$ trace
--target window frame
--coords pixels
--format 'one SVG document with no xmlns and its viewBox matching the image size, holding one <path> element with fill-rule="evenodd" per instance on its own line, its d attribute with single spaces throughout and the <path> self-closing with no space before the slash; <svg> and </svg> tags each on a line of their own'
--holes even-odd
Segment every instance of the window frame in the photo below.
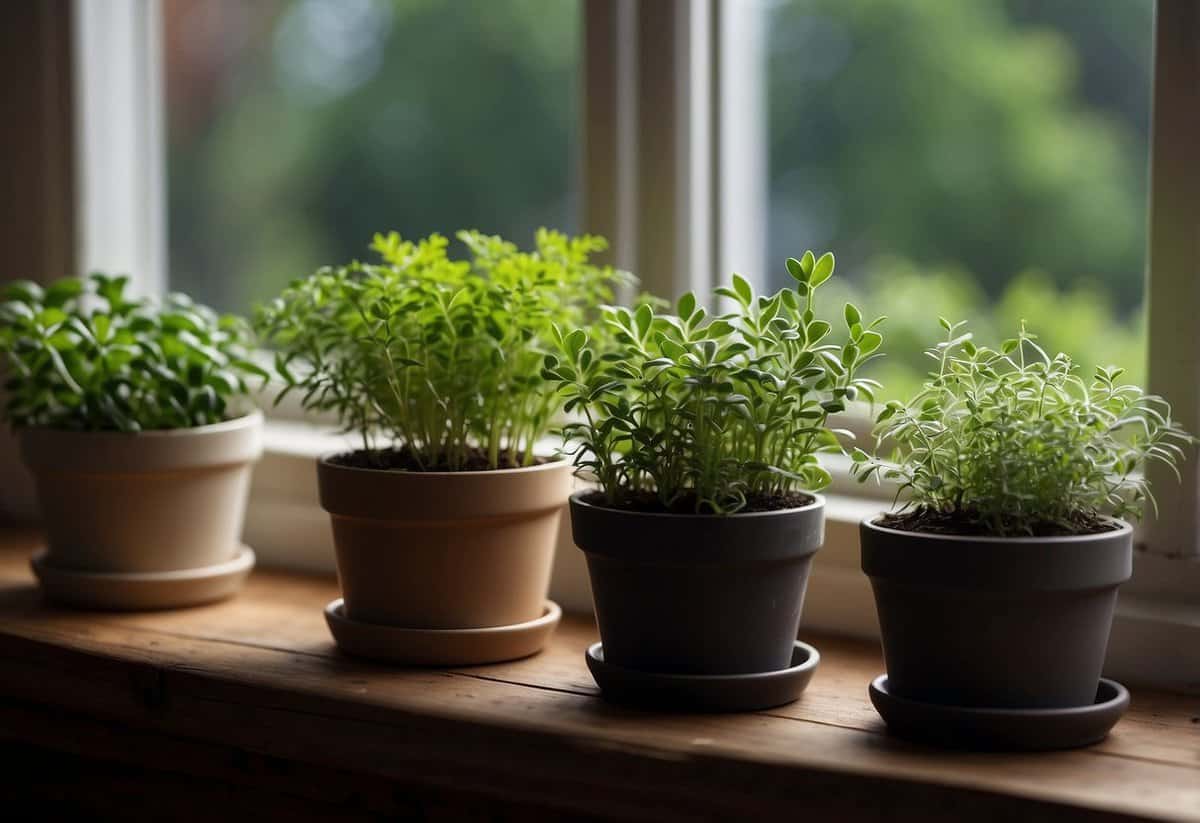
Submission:
<svg viewBox="0 0 1200 823">
<path fill-rule="evenodd" d="M 163 295 L 168 289 L 166 171 L 165 88 L 162 5 L 160 0 L 108 0 L 102 3 L 72 0 L 73 72 L 75 109 L 76 245 L 80 276 L 95 270 L 129 273 L 131 291 L 144 295 Z"/>
<path fill-rule="evenodd" d="M 1196 311 L 1200 304 L 1200 170 L 1196 147 L 1200 145 L 1200 5 L 1188 0 L 1157 0 L 1155 14 L 1154 73 L 1149 171 L 1150 183 L 1146 289 L 1148 297 L 1147 336 L 1149 390 L 1170 398 L 1174 413 L 1188 431 L 1200 434 L 1200 327 L 1196 322 Z M 1188 557 L 1200 561 L 1200 459 L 1193 448 L 1178 480 L 1169 466 L 1149 465 L 1148 476 L 1157 491 L 1158 517 L 1150 511 L 1142 534 L 1146 551 L 1164 557 Z"/>
<path fill-rule="evenodd" d="M 734 93 L 755 69 L 753 50 L 730 48 L 732 25 L 749 25 L 736 0 L 581 0 L 584 25 L 582 164 L 585 226 L 612 239 L 611 262 L 642 274 L 646 287 L 660 293 L 707 292 L 727 270 L 764 271 L 763 261 L 741 255 L 764 246 L 756 236 L 767 207 L 765 151 L 752 149 L 763 136 L 745 123 L 761 121 L 762 96 Z M 62 23 L 74 31 L 77 262 L 81 272 L 97 266 L 137 273 L 136 289 L 154 295 L 167 287 L 161 0 L 72 1 Z M 1156 3 L 1148 280 L 1150 389 L 1172 397 L 1179 420 L 1192 431 L 1200 431 L 1200 330 L 1193 322 L 1200 305 L 1200 176 L 1194 147 L 1200 144 L 1200 8 L 1190 0 L 1160 0 Z M 1180 688 L 1200 683 L 1200 461 L 1193 453 L 1179 487 L 1172 476 L 1157 484 L 1165 516 L 1142 529 L 1133 581 L 1123 589 L 1106 670 L 1115 675 Z M 332 547 L 310 469 L 312 458 L 345 442 L 327 428 L 299 421 L 290 408 L 268 420 L 266 457 L 254 477 L 246 534 L 264 562 L 320 570 L 332 570 Z M 857 486 L 840 470 L 827 497 L 827 541 L 815 564 L 804 617 L 807 626 L 867 636 L 878 634 L 869 587 L 858 566 L 857 521 L 887 506 L 887 490 Z M 563 528 L 552 593 L 566 608 L 590 609 L 586 570 Z M 114 209 L 105 196 L 115 185 L 129 194 Z M 846 425 L 866 434 L 864 418 L 850 416 Z M 735 166 L 747 156 L 758 156 L 758 164 Z"/>
</svg>

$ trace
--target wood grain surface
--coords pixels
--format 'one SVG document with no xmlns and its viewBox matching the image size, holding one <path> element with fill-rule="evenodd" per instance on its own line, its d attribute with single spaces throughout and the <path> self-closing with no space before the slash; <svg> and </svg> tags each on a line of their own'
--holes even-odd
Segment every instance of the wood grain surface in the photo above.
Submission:
<svg viewBox="0 0 1200 823">
<path fill-rule="evenodd" d="M 1036 755 L 948 752 L 891 739 L 867 699 L 867 683 L 883 669 L 877 647 L 831 637 L 805 637 L 822 651 L 822 666 L 798 703 L 745 715 L 660 714 L 617 707 L 602 701 L 583 660 L 584 649 L 597 635 L 590 619 L 567 617 L 543 654 L 511 663 L 448 670 L 398 669 L 353 660 L 338 653 L 323 621 L 322 606 L 338 594 L 335 580 L 259 569 L 240 596 L 224 603 L 172 612 L 117 614 L 66 610 L 43 603 L 27 566 L 37 533 L 7 529 L 0 541 L 0 741 L 172 774 L 175 782 L 207 777 L 261 805 L 278 796 L 281 811 L 296 804 L 395 815 L 400 798 L 421 797 L 419 819 L 491 819 L 485 809 L 507 808 L 505 819 L 754 820 L 775 817 L 815 820 L 1085 820 L 1130 819 L 1200 820 L 1200 699 L 1133 688 L 1133 707 L 1105 742 L 1087 749 Z M 256 771 L 238 766 L 250 762 L 276 764 Z"/>
</svg>

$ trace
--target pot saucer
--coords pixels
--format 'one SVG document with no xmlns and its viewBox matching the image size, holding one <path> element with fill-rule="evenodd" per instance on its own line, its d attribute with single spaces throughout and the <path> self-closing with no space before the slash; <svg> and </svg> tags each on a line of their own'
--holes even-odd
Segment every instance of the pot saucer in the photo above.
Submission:
<svg viewBox="0 0 1200 823">
<path fill-rule="evenodd" d="M 243 544 L 233 559 L 219 564 L 199 568 L 154 572 L 126 573 L 97 572 L 68 569 L 49 563 L 46 549 L 38 550 L 31 559 L 31 566 L 46 596 L 53 601 L 77 607 L 110 610 L 152 610 L 193 606 L 224 599 L 239 590 L 255 563 L 255 552 Z"/>
<path fill-rule="evenodd" d="M 781 670 L 759 673 L 723 675 L 698 675 L 643 672 L 614 665 L 605 661 L 602 644 L 597 642 L 586 650 L 586 662 L 604 697 L 615 702 L 646 705 L 671 709 L 711 712 L 728 712 L 751 711 L 779 706 L 796 700 L 807 685 L 820 662 L 820 654 L 814 647 L 800 641 L 795 641 L 791 666 Z"/>
<path fill-rule="evenodd" d="M 1093 744 L 1103 739 L 1128 708 L 1130 699 L 1128 690 L 1116 681 L 1100 678 L 1095 703 L 1086 706 L 1044 709 L 982 708 L 943 705 L 918 701 L 896 696 L 889 692 L 887 674 L 877 677 L 868 687 L 871 701 L 888 726 L 890 732 L 900 737 L 947 746 L 983 750 L 1048 750 L 1074 748 Z"/>
<path fill-rule="evenodd" d="M 546 600 L 542 616 L 527 622 L 501 626 L 467 629 L 414 629 L 355 621 L 346 617 L 342 597 L 330 602 L 324 609 L 327 624 L 339 648 L 348 654 L 380 661 L 409 665 L 435 666 L 484 664 L 511 660 L 533 655 L 541 650 L 561 618 L 561 609 L 554 601 Z"/>
</svg>

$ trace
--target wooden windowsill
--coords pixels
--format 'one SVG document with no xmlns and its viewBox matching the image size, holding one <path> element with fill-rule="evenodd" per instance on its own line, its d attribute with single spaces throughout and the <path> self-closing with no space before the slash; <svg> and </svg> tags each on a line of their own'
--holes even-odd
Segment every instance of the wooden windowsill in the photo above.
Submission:
<svg viewBox="0 0 1200 823">
<path fill-rule="evenodd" d="M 38 535 L 9 529 L 0 535 L 0 740 L 161 773 L 165 780 L 202 779 L 247 795 L 268 791 L 285 808 L 337 807 L 371 813 L 420 806 L 424 819 L 458 819 L 447 809 L 515 808 L 513 819 L 621 818 L 659 820 L 730 819 L 887 820 L 1118 819 L 1124 816 L 1200 820 L 1200 700 L 1134 688 L 1133 707 L 1106 742 L 1088 749 L 1041 755 L 993 755 L 938 751 L 889 738 L 866 697 L 867 682 L 883 668 L 876 647 L 829 637 L 808 638 L 823 651 L 822 665 L 800 702 L 769 711 L 743 715 L 665 715 L 614 707 L 600 699 L 582 655 L 596 634 L 590 620 L 567 618 L 545 653 L 519 662 L 452 670 L 403 670 L 358 662 L 337 654 L 324 623 L 321 607 L 338 593 L 332 579 L 256 571 L 242 595 L 226 603 L 174 612 L 123 615 L 69 611 L 42 603 L 26 562 Z"/>
</svg>

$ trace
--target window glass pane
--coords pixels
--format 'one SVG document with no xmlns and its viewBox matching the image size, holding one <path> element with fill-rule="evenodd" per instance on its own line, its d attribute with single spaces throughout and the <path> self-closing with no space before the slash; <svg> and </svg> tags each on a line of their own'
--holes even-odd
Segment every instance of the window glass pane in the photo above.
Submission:
<svg viewBox="0 0 1200 823">
<path fill-rule="evenodd" d="M 408 237 L 474 226 L 528 245 L 540 225 L 576 229 L 575 132 L 580 41 L 578 3 L 527 0 L 165 0 L 168 107 L 169 241 L 171 284 L 219 307 L 242 311 L 317 266 L 365 256 L 373 232 L 395 229 Z"/>
<path fill-rule="evenodd" d="M 1096 362 L 1125 365 L 1134 381 L 1144 378 L 1143 285 L 1146 230 L 1147 162 L 1153 6 L 1150 0 L 788 0 L 755 4 L 767 16 L 770 191 L 769 259 L 774 263 L 809 247 L 835 250 L 842 279 L 837 299 L 855 299 L 871 314 L 889 314 L 888 357 L 874 370 L 893 396 L 907 395 L 928 367 L 920 351 L 940 335 L 935 316 L 970 320 L 978 338 L 990 343 L 1011 335 L 1022 318 L 1052 349 L 1072 352 L 1089 375 Z M 772 275 L 782 285 L 783 266 Z"/>
</svg>

